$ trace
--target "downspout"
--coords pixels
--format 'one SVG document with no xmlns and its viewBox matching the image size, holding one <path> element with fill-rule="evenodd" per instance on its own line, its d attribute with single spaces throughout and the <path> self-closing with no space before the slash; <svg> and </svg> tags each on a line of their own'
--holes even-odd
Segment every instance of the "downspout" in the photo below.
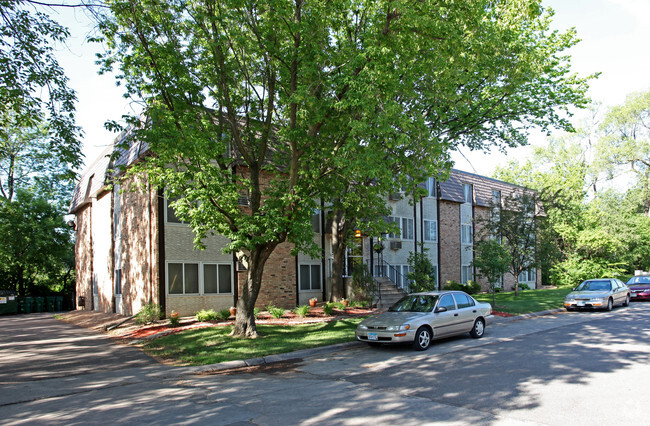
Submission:
<svg viewBox="0 0 650 426">
<path fill-rule="evenodd" d="M 320 219 L 321 243 L 321 247 L 322 281 L 322 300 L 325 301 L 326 299 L 326 265 L 325 234 L 325 219 L 324 202 L 321 198 L 320 203 L 321 210 Z"/>
<path fill-rule="evenodd" d="M 436 181 L 437 190 L 436 199 L 436 228 L 437 244 L 436 243 L 437 251 L 437 275 L 439 276 L 436 277 L 437 289 L 440 290 L 440 279 L 442 275 L 441 270 L 441 246 L 440 221 L 440 210 L 441 192 L 439 184 L 437 178 Z"/>
<path fill-rule="evenodd" d="M 417 235 L 417 207 L 415 201 L 413 207 L 413 212 L 414 236 L 414 253 L 418 254 L 417 253 L 417 240 L 418 242 Z"/>
<path fill-rule="evenodd" d="M 165 206 L 163 190 L 159 189 L 157 192 L 158 206 L 158 233 L 159 255 L 159 277 L 158 286 L 160 307 L 163 312 L 166 312 L 166 265 L 165 242 L 165 222 L 164 224 L 165 216 Z"/>
<path fill-rule="evenodd" d="M 299 278 L 299 262 L 298 255 L 294 255 L 294 265 L 296 273 L 295 274 L 295 286 L 296 290 L 295 295 L 296 293 L 295 302 L 296 306 L 300 306 L 300 299 Z"/>
</svg>

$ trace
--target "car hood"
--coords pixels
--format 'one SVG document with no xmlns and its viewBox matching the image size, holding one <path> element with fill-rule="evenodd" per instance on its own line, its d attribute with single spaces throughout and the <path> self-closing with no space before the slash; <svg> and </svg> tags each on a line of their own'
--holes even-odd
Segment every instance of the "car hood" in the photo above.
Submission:
<svg viewBox="0 0 650 426">
<path fill-rule="evenodd" d="M 609 295 L 611 293 L 608 291 L 573 291 L 567 295 L 567 298 L 590 298 L 605 297 Z"/>
<path fill-rule="evenodd" d="M 633 290 L 650 289 L 650 284 L 648 283 L 641 283 L 637 284 L 630 284 L 626 286 Z"/>
<path fill-rule="evenodd" d="M 381 326 L 386 326 L 401 325 L 422 317 L 427 313 L 411 312 L 386 312 L 381 314 L 367 318 L 361 322 L 361 324 L 374 327 Z"/>
</svg>

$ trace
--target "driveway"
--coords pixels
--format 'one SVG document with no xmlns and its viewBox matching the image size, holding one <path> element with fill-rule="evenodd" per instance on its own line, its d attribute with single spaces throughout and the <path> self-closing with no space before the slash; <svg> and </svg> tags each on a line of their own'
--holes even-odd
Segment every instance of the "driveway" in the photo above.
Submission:
<svg viewBox="0 0 650 426">
<path fill-rule="evenodd" d="M 157 362 L 137 349 L 116 343 L 103 334 L 54 319 L 51 313 L 23 315 L 0 316 L 0 387 L 8 385 L 48 379 L 75 376 L 95 372 L 115 371 L 128 368 L 148 366 Z"/>
</svg>

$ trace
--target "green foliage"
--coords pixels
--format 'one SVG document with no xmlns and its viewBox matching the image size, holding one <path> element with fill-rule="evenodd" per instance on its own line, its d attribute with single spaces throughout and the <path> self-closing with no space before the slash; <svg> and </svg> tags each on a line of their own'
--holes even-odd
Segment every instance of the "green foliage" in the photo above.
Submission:
<svg viewBox="0 0 650 426">
<path fill-rule="evenodd" d="M 255 307 L 253 311 L 254 311 L 254 317 L 257 318 L 258 318 L 261 312 L 262 312 L 260 308 Z"/>
<path fill-rule="evenodd" d="M 266 307 L 267 311 L 272 317 L 277 319 L 282 317 L 284 314 L 284 309 L 275 307 L 276 306 L 270 305 Z"/>
<path fill-rule="evenodd" d="M 204 322 L 212 321 L 216 321 L 219 319 L 218 314 L 217 312 L 216 312 L 212 309 L 208 310 L 202 310 L 195 313 L 197 321 Z"/>
<path fill-rule="evenodd" d="M 479 293 L 481 289 L 479 284 L 474 281 L 470 280 L 466 284 L 462 284 L 452 280 L 450 280 L 444 285 L 443 290 L 452 290 L 463 291 L 469 294 L 475 294 Z"/>
<path fill-rule="evenodd" d="M 159 320 L 163 317 L 163 313 L 161 310 L 159 305 L 155 304 L 148 304 L 143 306 L 141 310 L 137 313 L 135 317 L 135 321 L 139 324 L 150 324 L 155 322 Z"/>
<path fill-rule="evenodd" d="M 147 144 L 154 154 L 133 168 L 130 173 L 147 172 L 153 186 L 165 187 L 167 198 L 182 197 L 173 207 L 195 232 L 197 247 L 208 233 L 219 233 L 230 241 L 226 251 L 239 251 L 256 260 L 249 269 L 250 284 L 244 287 L 249 316 L 262 283 L 260 272 L 269 253 L 286 240 L 294 244 L 296 252 L 318 253 L 309 219 L 319 200 L 335 201 L 334 210 L 355 204 L 379 207 L 384 193 L 412 177 L 411 187 L 449 168 L 448 150 L 461 143 L 473 148 L 524 144 L 529 126 L 571 128 L 563 113 L 572 105 L 585 105 L 586 80 L 569 74 L 568 59 L 562 52 L 577 42 L 573 31 L 564 34 L 550 30 L 550 15 L 535 1 L 486 3 L 482 0 L 458 0 L 442 7 L 434 2 L 402 2 L 390 5 L 373 0 L 296 3 L 274 0 L 261 4 L 245 0 L 225 0 L 216 7 L 210 2 L 158 1 L 145 0 L 137 2 L 108 1 L 111 12 L 99 26 L 108 52 L 100 58 L 105 70 L 117 65 L 129 95 L 142 99 L 151 126 L 142 126 L 140 117 L 131 117 L 134 139 Z M 242 315 L 234 330 L 235 335 L 256 335 L 249 325 Z M 362 215 L 369 229 L 383 220 L 381 215 Z M 246 194 L 249 206 L 243 210 L 237 202 Z M 266 172 L 272 173 L 272 183 L 262 181 Z"/>
<path fill-rule="evenodd" d="M 292 311 L 301 318 L 307 317 L 310 311 L 310 306 L 308 305 L 301 305 L 297 307 Z"/>
<path fill-rule="evenodd" d="M 410 252 L 407 261 L 410 266 L 411 270 L 406 276 L 409 282 L 409 292 L 413 293 L 431 291 L 436 290 L 436 270 L 428 255 L 429 249 L 425 248 L 423 243 L 421 243 L 421 252 Z"/>
<path fill-rule="evenodd" d="M 323 310 L 324 314 L 328 316 L 332 315 L 333 312 L 335 307 L 335 304 L 328 302 L 323 305 Z"/>
<path fill-rule="evenodd" d="M 2 66 L 0 79 L 0 162 L 5 163 L 7 154 L 6 150 L 13 151 L 18 140 L 14 129 L 33 129 L 45 124 L 42 128 L 47 134 L 46 145 L 50 158 L 64 165 L 63 169 L 66 179 L 72 181 L 75 175 L 74 170 L 81 166 L 81 143 L 79 139 L 79 128 L 74 125 L 74 105 L 76 98 L 74 91 L 67 86 L 68 80 L 56 59 L 56 49 L 61 47 L 69 35 L 68 30 L 49 18 L 47 13 L 39 12 L 35 3 L 18 0 L 0 1 L 0 62 Z M 47 167 L 47 158 L 41 165 Z"/>
<path fill-rule="evenodd" d="M 496 284 L 500 282 L 502 275 L 507 272 L 511 263 L 511 259 L 510 254 L 502 244 L 497 239 L 489 238 L 477 241 L 474 245 L 474 257 L 472 263 L 475 268 L 486 278 L 489 284 L 489 290 L 493 295 L 498 288 Z M 492 302 L 495 303 L 494 297 Z"/>
<path fill-rule="evenodd" d="M 345 310 L 346 306 L 343 302 L 339 301 L 338 302 L 334 302 L 334 307 L 339 310 Z"/>
<path fill-rule="evenodd" d="M 217 314 L 218 319 L 223 320 L 225 320 L 224 321 L 229 319 L 231 315 L 229 309 L 221 309 Z"/>
<path fill-rule="evenodd" d="M 18 189 L 15 200 L 11 201 L 0 197 L 0 269 L 0 289 L 4 289 L 18 291 L 21 296 L 42 294 L 57 291 L 71 292 L 74 288 L 74 247 L 71 230 L 64 221 L 61 208 L 45 199 L 23 189 Z"/>
</svg>

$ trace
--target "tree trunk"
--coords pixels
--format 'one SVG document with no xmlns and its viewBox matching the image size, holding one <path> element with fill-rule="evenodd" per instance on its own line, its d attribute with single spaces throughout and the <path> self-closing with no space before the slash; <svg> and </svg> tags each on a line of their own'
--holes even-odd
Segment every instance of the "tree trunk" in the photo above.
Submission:
<svg viewBox="0 0 650 426">
<path fill-rule="evenodd" d="M 261 288 L 263 272 L 265 264 L 273 250 L 277 244 L 256 247 L 250 254 L 246 282 L 242 288 L 241 294 L 238 300 L 234 326 L 232 331 L 231 336 L 235 336 L 249 338 L 257 338 L 258 334 L 256 328 L 254 312 L 255 305 Z"/>
<path fill-rule="evenodd" d="M 343 237 L 344 233 L 344 221 L 343 212 L 338 211 L 334 213 L 334 215 L 332 222 L 332 250 L 333 254 L 332 271 L 332 293 L 331 297 L 332 301 L 337 301 L 345 298 L 345 291 L 343 279 L 344 260 L 346 245 Z"/>
</svg>

